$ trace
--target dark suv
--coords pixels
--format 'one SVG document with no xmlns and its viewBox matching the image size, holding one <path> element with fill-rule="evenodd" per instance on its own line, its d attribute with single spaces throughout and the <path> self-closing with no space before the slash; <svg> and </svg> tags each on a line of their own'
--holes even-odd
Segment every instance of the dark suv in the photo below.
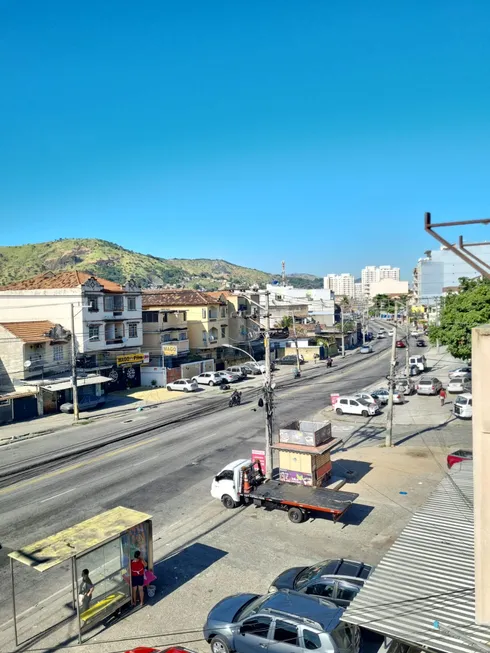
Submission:
<svg viewBox="0 0 490 653">
<path fill-rule="evenodd" d="M 361 562 L 343 559 L 330 559 L 309 567 L 297 567 L 286 570 L 275 579 L 269 588 L 269 592 L 274 592 L 283 589 L 291 589 L 301 593 L 319 595 L 342 607 L 347 607 L 357 594 L 372 571 L 372 567 Z"/>
<path fill-rule="evenodd" d="M 359 628 L 340 621 L 343 610 L 332 603 L 319 597 L 286 590 L 281 590 L 275 593 L 262 596 L 254 594 L 240 594 L 228 597 L 219 602 L 209 613 L 203 629 L 204 638 L 211 646 L 212 653 L 264 653 L 264 649 L 281 653 L 297 653 L 302 650 L 315 650 L 319 653 L 358 653 L 360 649 L 360 632 Z"/>
</svg>

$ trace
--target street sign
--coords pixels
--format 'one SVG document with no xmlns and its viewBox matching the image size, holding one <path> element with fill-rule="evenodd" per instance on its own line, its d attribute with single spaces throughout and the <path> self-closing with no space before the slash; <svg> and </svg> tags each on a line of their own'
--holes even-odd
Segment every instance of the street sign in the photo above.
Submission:
<svg viewBox="0 0 490 653">
<path fill-rule="evenodd" d="M 334 409 L 335 409 L 335 405 L 339 399 L 340 398 L 340 394 L 338 393 L 331 393 L 330 398 L 331 396 L 331 404 Z"/>
<path fill-rule="evenodd" d="M 256 449 L 252 450 L 252 462 L 258 461 L 260 465 L 261 470 L 264 475 L 266 474 L 266 458 L 265 451 L 263 450 L 254 450 Z"/>
</svg>

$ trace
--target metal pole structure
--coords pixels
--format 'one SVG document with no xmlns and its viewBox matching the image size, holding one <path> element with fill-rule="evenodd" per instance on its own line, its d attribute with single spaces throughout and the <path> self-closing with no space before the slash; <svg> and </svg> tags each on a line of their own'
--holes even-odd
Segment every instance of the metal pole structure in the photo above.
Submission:
<svg viewBox="0 0 490 653">
<path fill-rule="evenodd" d="M 81 622 L 80 617 L 80 605 L 78 599 L 78 591 L 77 596 L 76 607 L 77 615 L 78 637 L 78 644 L 82 644 Z M 72 559 L 73 572 L 77 583 L 78 582 L 78 578 L 77 565 L 76 556 L 73 556 Z"/>
<path fill-rule="evenodd" d="M 440 325 L 440 318 L 439 320 L 440 314 L 440 299 L 438 296 L 436 299 L 436 326 L 439 327 Z M 436 343 L 436 351 L 438 355 L 440 352 L 440 342 L 439 338 L 437 338 Z"/>
<path fill-rule="evenodd" d="M 295 342 L 297 365 L 298 372 L 300 372 L 300 358 L 299 351 L 295 321 L 294 312 L 291 312 L 292 322 L 293 334 Z"/>
<path fill-rule="evenodd" d="M 14 559 L 10 557 L 11 584 L 12 592 L 12 598 L 13 620 L 14 630 L 15 644 L 17 648 L 19 646 L 17 625 L 16 612 L 15 594 L 14 573 Z"/>
<path fill-rule="evenodd" d="M 387 410 L 387 429 L 385 441 L 385 447 L 392 447 L 393 416 L 393 397 L 395 381 L 396 350 L 396 341 L 397 333 L 396 322 L 393 328 L 393 333 L 391 354 L 390 369 L 389 392 L 389 398 Z M 395 315 L 397 312 L 397 304 L 395 301 Z"/>
<path fill-rule="evenodd" d="M 344 310 L 342 304 L 341 305 L 341 336 L 342 340 L 341 347 L 341 354 L 342 358 L 345 357 L 345 346 L 344 325 Z"/>
<path fill-rule="evenodd" d="M 264 387 L 265 411 L 265 443 L 266 465 L 266 479 L 272 479 L 272 464 L 273 466 L 272 454 L 273 412 L 273 398 L 272 377 L 270 347 L 270 316 L 269 291 L 265 292 L 265 330 L 264 337 L 265 353 L 266 377 Z"/>
<path fill-rule="evenodd" d="M 79 407 L 78 398 L 77 375 L 76 346 L 75 328 L 74 309 L 74 304 L 71 303 L 71 355 L 72 381 L 73 408 L 74 418 L 75 422 L 79 420 Z"/>
<path fill-rule="evenodd" d="M 406 299 L 406 338 L 405 361 L 405 366 L 407 381 L 410 377 L 409 370 L 409 360 L 410 352 L 409 354 L 410 334 L 410 329 L 409 316 L 408 318 L 409 313 L 408 302 L 410 300 Z"/>
<path fill-rule="evenodd" d="M 73 610 L 76 611 L 77 598 L 78 594 L 76 590 L 77 588 L 77 583 L 76 572 L 75 567 L 73 563 L 73 557 L 72 559 L 71 571 L 72 573 L 72 590 L 73 606 Z"/>
</svg>

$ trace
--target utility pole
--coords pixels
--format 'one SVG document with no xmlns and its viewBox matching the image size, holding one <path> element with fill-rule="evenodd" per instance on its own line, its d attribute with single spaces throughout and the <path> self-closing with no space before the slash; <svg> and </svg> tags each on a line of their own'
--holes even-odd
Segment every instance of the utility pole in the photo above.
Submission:
<svg viewBox="0 0 490 653">
<path fill-rule="evenodd" d="M 409 360 L 410 354 L 409 352 L 410 334 L 409 307 L 409 301 L 407 297 L 406 304 L 406 337 L 405 360 L 405 367 L 407 380 L 411 379 L 410 378 L 410 369 Z"/>
<path fill-rule="evenodd" d="M 297 365 L 298 373 L 300 370 L 300 358 L 299 351 L 295 321 L 294 312 L 291 313 L 292 321 L 292 325 L 293 333 L 295 344 L 296 351 Z"/>
<path fill-rule="evenodd" d="M 74 304 L 71 303 L 71 354 L 72 388 L 73 403 L 74 421 L 79 421 L 78 387 L 77 389 L 77 372 L 76 349 L 75 327 L 74 310 Z"/>
<path fill-rule="evenodd" d="M 344 324 L 344 309 L 341 303 L 341 339 L 342 337 L 341 346 L 341 355 L 343 359 L 345 356 L 345 345 Z"/>
<path fill-rule="evenodd" d="M 266 479 L 272 479 L 272 467 L 273 463 L 272 456 L 273 416 L 273 396 L 272 377 L 270 347 L 270 316 L 269 291 L 265 292 L 265 330 L 264 337 L 265 353 L 266 375 L 264 387 L 265 419 L 265 443 L 266 465 Z"/>
<path fill-rule="evenodd" d="M 436 327 L 440 326 L 440 298 L 436 296 Z M 440 351 L 440 342 L 439 338 L 437 338 L 436 343 L 436 351 L 438 355 Z"/>
<path fill-rule="evenodd" d="M 396 353 L 396 346 L 397 328 L 396 321 L 393 330 L 390 367 L 389 392 L 389 398 L 387 410 L 387 429 L 385 441 L 385 447 L 392 447 L 393 416 L 393 397 L 395 381 Z M 397 313 L 397 302 L 395 302 L 395 316 Z"/>
</svg>

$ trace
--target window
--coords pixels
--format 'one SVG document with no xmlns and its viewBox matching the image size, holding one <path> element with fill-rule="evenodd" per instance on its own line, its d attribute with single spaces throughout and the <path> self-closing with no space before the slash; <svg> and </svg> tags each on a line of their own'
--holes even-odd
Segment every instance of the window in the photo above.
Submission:
<svg viewBox="0 0 490 653">
<path fill-rule="evenodd" d="M 317 649 L 321 647 L 321 641 L 319 635 L 307 629 L 303 629 L 303 635 L 304 645 L 305 649 L 312 650 Z"/>
<path fill-rule="evenodd" d="M 207 344 L 207 333 L 204 329 L 202 332 L 202 336 L 203 344 Z"/>
<path fill-rule="evenodd" d="M 130 311 L 136 311 L 136 298 L 134 297 L 128 297 L 127 300 L 127 310 Z"/>
<path fill-rule="evenodd" d="M 162 314 L 162 322 L 167 323 L 168 321 L 168 312 L 167 314 L 166 312 Z"/>
<path fill-rule="evenodd" d="M 185 331 L 181 331 L 179 334 L 179 340 L 187 340 L 187 333 Z"/>
<path fill-rule="evenodd" d="M 273 638 L 276 642 L 281 642 L 286 643 L 293 646 L 299 646 L 298 635 L 298 628 L 294 625 L 278 619 L 275 623 L 275 628 Z"/>
<path fill-rule="evenodd" d="M 129 323 L 128 326 L 128 337 L 131 338 L 137 338 L 138 336 L 138 323 Z"/>
<path fill-rule="evenodd" d="M 204 307 L 202 310 L 202 318 L 205 319 L 206 319 L 206 310 Z"/>
<path fill-rule="evenodd" d="M 142 319 L 143 323 L 158 323 L 158 311 L 143 311 L 142 314 Z"/>
<path fill-rule="evenodd" d="M 87 297 L 88 307 L 89 312 L 96 312 L 99 310 L 98 307 L 98 297 L 93 295 L 91 295 Z"/>
<path fill-rule="evenodd" d="M 268 634 L 271 622 L 271 618 L 267 617 L 259 616 L 257 617 L 253 617 L 243 622 L 243 623 L 240 629 L 240 634 L 250 634 L 262 638 L 267 639 Z"/>
<path fill-rule="evenodd" d="M 226 338 L 226 326 L 222 325 L 224 326 L 221 326 L 221 338 Z"/>
<path fill-rule="evenodd" d="M 344 405 L 348 405 L 348 400 L 344 399 L 340 399 L 339 403 Z"/>
<path fill-rule="evenodd" d="M 110 295 L 104 297 L 104 311 L 123 311 L 124 307 L 123 296 L 121 295 Z"/>
<path fill-rule="evenodd" d="M 349 404 L 352 406 L 359 406 L 359 403 L 358 402 L 353 400 L 349 400 Z"/>
<path fill-rule="evenodd" d="M 308 587 L 306 591 L 307 594 L 312 594 L 321 596 L 329 598 L 333 596 L 334 584 L 333 582 L 328 582 L 326 583 L 316 583 Z"/>
<path fill-rule="evenodd" d="M 57 345 L 53 346 L 53 360 L 59 362 L 57 361 L 62 361 L 64 357 L 63 352 L 63 346 L 61 345 Z"/>
<path fill-rule="evenodd" d="M 93 324 L 89 325 L 89 340 L 94 341 L 99 341 L 100 338 L 99 333 L 100 325 L 91 325 Z"/>
<path fill-rule="evenodd" d="M 168 333 L 164 333 L 163 336 L 163 342 L 170 342 L 171 340 L 171 335 Z"/>
<path fill-rule="evenodd" d="M 226 307 L 222 306 L 224 307 L 221 307 L 221 317 L 224 318 L 226 317 Z"/>
<path fill-rule="evenodd" d="M 337 599 L 339 599 L 348 602 L 352 601 L 356 595 L 358 590 L 354 589 L 354 588 L 339 584 L 337 592 Z"/>
</svg>

